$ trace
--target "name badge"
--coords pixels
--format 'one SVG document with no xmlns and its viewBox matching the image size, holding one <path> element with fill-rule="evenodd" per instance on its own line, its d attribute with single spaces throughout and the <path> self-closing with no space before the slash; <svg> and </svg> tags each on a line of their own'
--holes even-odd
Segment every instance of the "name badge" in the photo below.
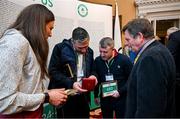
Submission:
<svg viewBox="0 0 180 119">
<path fill-rule="evenodd" d="M 113 93 L 118 90 L 117 85 L 117 81 L 112 81 L 114 82 L 108 82 L 102 83 L 102 96 L 105 97 L 112 96 Z"/>
<path fill-rule="evenodd" d="M 114 79 L 112 74 L 107 74 L 109 75 L 105 75 L 106 82 L 107 81 L 113 81 Z"/>
</svg>

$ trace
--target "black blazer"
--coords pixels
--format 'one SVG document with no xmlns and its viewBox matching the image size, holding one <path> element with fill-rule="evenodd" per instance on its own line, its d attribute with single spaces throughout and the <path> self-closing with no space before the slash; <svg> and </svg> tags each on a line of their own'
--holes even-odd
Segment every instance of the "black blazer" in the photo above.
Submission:
<svg viewBox="0 0 180 119">
<path fill-rule="evenodd" d="M 167 48 L 157 41 L 154 41 L 153 43 L 148 46 L 140 56 L 133 68 L 129 78 L 127 93 L 127 104 L 126 117 L 157 117 L 155 118 L 162 117 L 173 117 L 174 113 L 175 101 L 175 69 L 175 64 L 173 58 L 171 54 Z"/>
<path fill-rule="evenodd" d="M 177 31 L 173 33 L 169 36 L 168 44 L 167 45 L 168 50 L 169 49 L 173 56 L 175 61 L 176 67 L 176 76 L 180 86 L 180 30 L 178 31 Z"/>
</svg>

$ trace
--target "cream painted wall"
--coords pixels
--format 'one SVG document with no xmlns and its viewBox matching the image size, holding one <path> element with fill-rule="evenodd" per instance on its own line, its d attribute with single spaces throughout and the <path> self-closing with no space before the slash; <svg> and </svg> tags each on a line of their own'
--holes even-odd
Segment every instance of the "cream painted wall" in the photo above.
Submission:
<svg viewBox="0 0 180 119">
<path fill-rule="evenodd" d="M 121 24 L 122 28 L 128 21 L 135 18 L 136 16 L 136 11 L 135 4 L 134 0 L 117 0 L 118 7 L 119 13 L 117 14 L 121 15 L 122 19 L 122 23 L 121 21 L 122 25 Z M 83 1 L 94 3 L 101 4 L 112 5 L 113 8 L 112 11 L 113 9 L 112 13 L 113 11 L 113 16 L 115 16 L 115 0 L 80 0 Z M 124 35 L 122 35 L 122 39 L 123 39 L 122 41 L 124 45 Z"/>
<path fill-rule="evenodd" d="M 119 5 L 118 9 L 119 7 L 118 11 L 119 9 L 119 15 L 122 15 L 122 27 L 129 21 L 135 18 L 136 16 L 136 9 L 134 0 L 117 0 L 118 2 L 118 7 Z M 124 35 L 122 35 L 122 44 L 124 44 Z"/>
</svg>

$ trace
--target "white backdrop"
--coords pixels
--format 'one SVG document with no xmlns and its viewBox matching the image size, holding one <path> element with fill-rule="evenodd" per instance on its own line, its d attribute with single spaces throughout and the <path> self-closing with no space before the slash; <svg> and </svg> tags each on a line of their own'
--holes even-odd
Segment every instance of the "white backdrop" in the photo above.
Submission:
<svg viewBox="0 0 180 119">
<path fill-rule="evenodd" d="M 14 22 L 17 16 L 22 9 L 26 6 L 30 4 L 33 4 L 38 3 L 43 4 L 51 10 L 55 15 L 55 27 L 53 31 L 53 35 L 49 40 L 50 49 L 49 58 L 50 56 L 54 45 L 60 42 L 64 39 L 66 38 L 67 39 L 71 38 L 72 31 L 75 27 L 80 26 L 84 28 L 89 32 L 91 41 L 90 42 L 90 47 L 94 50 L 95 54 L 95 57 L 99 55 L 98 43 L 101 38 L 107 36 L 112 37 L 112 8 L 111 6 L 88 3 L 76 0 L 0 0 L 0 36 L 6 28 L 13 22 Z"/>
</svg>

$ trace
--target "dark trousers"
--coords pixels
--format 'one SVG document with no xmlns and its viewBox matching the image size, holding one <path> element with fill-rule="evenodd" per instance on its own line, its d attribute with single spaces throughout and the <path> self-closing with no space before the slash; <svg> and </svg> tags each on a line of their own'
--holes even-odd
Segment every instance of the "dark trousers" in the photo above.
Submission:
<svg viewBox="0 0 180 119">
<path fill-rule="evenodd" d="M 63 105 L 61 109 L 60 107 L 59 110 L 57 107 L 57 117 L 60 118 L 89 118 L 89 111 L 90 111 L 88 102 L 86 98 L 86 96 L 81 94 L 82 95 L 79 95 L 68 97 L 68 99 L 65 105 Z"/>
<path fill-rule="evenodd" d="M 176 84 L 177 82 L 176 86 L 175 99 L 176 113 L 176 117 L 180 117 L 180 81 L 178 82 L 177 80 Z"/>
<path fill-rule="evenodd" d="M 125 114 L 125 101 L 125 97 L 123 97 L 124 99 L 118 99 L 120 98 L 116 99 L 111 97 L 105 97 L 107 98 L 102 98 L 101 101 L 101 106 L 102 114 L 103 118 L 113 118 L 113 112 L 115 112 L 116 119 L 117 118 L 123 118 Z"/>
</svg>

